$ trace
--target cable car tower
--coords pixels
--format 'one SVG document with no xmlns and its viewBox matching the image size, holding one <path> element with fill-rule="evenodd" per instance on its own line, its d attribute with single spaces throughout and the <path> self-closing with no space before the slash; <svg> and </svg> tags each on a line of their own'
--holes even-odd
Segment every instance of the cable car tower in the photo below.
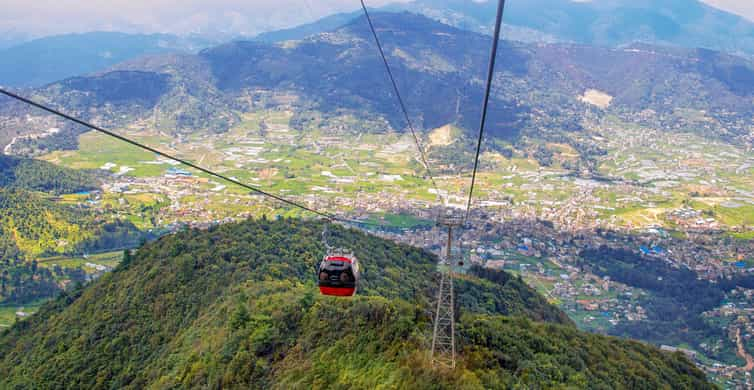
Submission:
<svg viewBox="0 0 754 390">
<path fill-rule="evenodd" d="M 453 238 L 453 230 L 463 225 L 463 217 L 447 214 L 438 218 L 438 225 L 447 229 L 447 239 L 445 251 L 438 265 L 440 273 L 440 281 L 438 291 L 436 308 L 434 318 L 431 352 L 431 359 L 433 366 L 438 367 L 455 368 L 455 358 L 456 354 L 455 341 L 455 323 L 453 277 L 452 271 L 456 261 L 452 246 Z"/>
<path fill-rule="evenodd" d="M 455 369 L 455 338 L 453 277 L 452 272 L 454 260 L 452 249 L 452 235 L 453 229 L 466 223 L 470 217 L 471 205 L 479 162 L 490 94 L 493 80 L 498 43 L 500 39 L 500 34 L 505 0 L 498 0 L 498 6 L 489 65 L 481 114 L 480 126 L 468 201 L 464 218 L 450 217 L 438 218 L 438 224 L 447 228 L 448 235 L 445 255 L 441 257 L 438 267 L 441 275 L 434 321 L 431 351 L 431 360 L 435 366 L 444 365 Z M 404 117 L 421 156 L 421 161 L 441 201 L 442 197 L 429 165 L 427 155 L 414 127 L 399 90 L 378 35 L 364 0 L 360 0 L 363 11 L 373 36 L 395 95 L 401 108 Z M 462 258 L 458 258 L 458 264 L 462 265 Z"/>
</svg>

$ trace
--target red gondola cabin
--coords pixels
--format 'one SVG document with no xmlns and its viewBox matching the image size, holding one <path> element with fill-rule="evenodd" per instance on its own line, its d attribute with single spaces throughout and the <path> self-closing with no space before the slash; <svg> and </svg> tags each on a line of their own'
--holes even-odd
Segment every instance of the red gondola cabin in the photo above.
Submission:
<svg viewBox="0 0 754 390">
<path fill-rule="evenodd" d="M 318 283 L 321 294 L 333 296 L 353 296 L 356 292 L 358 286 L 359 274 L 359 269 L 357 259 L 353 254 L 341 252 L 334 252 L 325 256 L 318 268 Z"/>
</svg>

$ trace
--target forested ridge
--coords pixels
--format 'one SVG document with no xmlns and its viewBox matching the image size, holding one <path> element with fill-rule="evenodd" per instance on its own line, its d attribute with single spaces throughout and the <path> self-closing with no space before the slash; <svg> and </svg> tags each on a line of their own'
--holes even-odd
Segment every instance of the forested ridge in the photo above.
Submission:
<svg viewBox="0 0 754 390">
<path fill-rule="evenodd" d="M 96 176 L 93 172 L 68 169 L 43 161 L 32 159 L 0 155 L 0 187 L 11 189 L 18 189 L 47 192 L 58 195 L 98 189 Z"/>
<path fill-rule="evenodd" d="M 89 253 L 126 246 L 135 247 L 145 235 L 129 222 L 117 221 L 99 221 L 87 211 L 52 201 L 47 194 L 18 189 L 4 189 L 0 187 L 0 303 L 24 304 L 39 298 L 47 298 L 55 296 L 62 289 L 60 281 L 84 282 L 85 278 L 81 269 L 61 269 L 51 270 L 35 266 L 39 257 L 48 255 Z"/>
<path fill-rule="evenodd" d="M 79 254 L 119 248 L 136 246 L 145 235 L 129 222 L 99 218 L 89 209 L 56 201 L 59 195 L 98 188 L 96 175 L 90 172 L 63 168 L 43 161 L 0 155 L 0 303 L 24 304 L 39 298 L 50 298 L 62 290 L 61 281 L 81 282 L 86 279 L 81 269 L 57 269 L 53 270 L 37 267 L 36 260 L 42 256 Z"/>
<path fill-rule="evenodd" d="M 44 194 L 23 190 L 6 189 L 0 188 L 0 230 L 3 238 L 0 238 L 0 258 L 18 257 L 30 260 L 39 255 L 82 253 L 125 246 L 134 246 L 138 244 L 141 236 L 136 227 L 129 222 L 99 219 L 87 210 L 57 203 Z"/>
<path fill-rule="evenodd" d="M 312 274 L 325 249 L 319 239 L 322 222 L 285 219 L 276 221 L 256 220 L 214 227 L 207 231 L 187 230 L 146 244 L 111 273 L 44 306 L 38 314 L 0 334 L 0 388 L 155 388 L 372 388 L 381 385 L 391 388 L 709 388 L 705 375 L 679 354 L 669 355 L 645 344 L 579 332 L 559 309 L 552 306 L 519 279 L 502 272 L 477 269 L 459 279 L 456 290 L 458 305 L 459 368 L 454 373 L 432 369 L 427 359 L 436 258 L 420 250 L 349 230 L 335 229 L 333 244 L 351 248 L 361 260 L 363 281 L 357 298 L 319 297 Z"/>
<path fill-rule="evenodd" d="M 3 235 L 12 239 L 6 244 L 15 245 L 26 255 L 33 256 L 49 252 L 72 250 L 76 244 L 88 238 L 93 234 L 85 225 L 85 214 L 68 206 L 59 205 L 46 198 L 45 194 L 40 194 L 25 190 L 0 188 L 0 229 Z"/>
<path fill-rule="evenodd" d="M 50 196 L 96 188 L 96 181 L 93 175 L 83 172 L 59 167 L 43 161 L 0 155 L 0 260 L 23 259 L 46 253 L 61 253 L 72 250 L 81 242 L 93 236 L 93 232 L 88 229 L 86 220 L 92 218 L 81 211 L 68 206 L 55 203 Z"/>
</svg>

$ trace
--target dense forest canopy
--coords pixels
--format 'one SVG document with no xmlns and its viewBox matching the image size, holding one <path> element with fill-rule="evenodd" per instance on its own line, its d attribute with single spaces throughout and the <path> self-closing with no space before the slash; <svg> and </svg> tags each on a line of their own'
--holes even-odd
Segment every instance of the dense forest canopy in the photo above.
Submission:
<svg viewBox="0 0 754 390">
<path fill-rule="evenodd" d="M 87 211 L 54 202 L 45 194 L 18 189 L 0 189 L 0 303 L 25 304 L 39 298 L 51 298 L 63 289 L 58 281 L 84 282 L 85 278 L 81 269 L 63 269 L 51 271 L 35 265 L 40 256 L 63 254 L 75 254 L 90 253 L 117 248 L 137 246 L 146 235 L 138 230 L 132 223 L 117 220 L 109 221 L 99 221 Z"/>
<path fill-rule="evenodd" d="M 0 155 L 0 187 L 47 192 L 57 195 L 98 189 L 96 175 L 91 172 L 63 168 L 47 162 L 39 160 Z"/>
<path fill-rule="evenodd" d="M 379 385 L 406 388 L 536 388 L 569 386 L 573 388 L 709 388 L 703 373 L 679 354 L 669 355 L 645 344 L 578 332 L 565 315 L 516 278 L 499 271 L 478 270 L 458 280 L 460 366 L 454 374 L 431 368 L 427 358 L 436 258 L 420 250 L 338 227 L 332 240 L 335 245 L 352 248 L 362 261 L 363 283 L 358 297 L 347 299 L 319 296 L 312 276 L 324 249 L 318 238 L 324 225 L 319 221 L 287 220 L 255 220 L 213 227 L 209 231 L 187 230 L 145 245 L 110 274 L 43 307 L 38 314 L 0 334 L 0 387 L 75 388 L 313 388 L 332 387 L 373 388 Z"/>
<path fill-rule="evenodd" d="M 16 189 L 0 189 L 0 231 L 4 238 L 0 240 L 0 257 L 7 258 L 21 257 L 30 260 L 39 255 L 84 253 L 94 251 L 138 245 L 142 235 L 131 222 L 116 220 L 99 220 L 85 209 L 81 209 L 57 203 L 49 199 L 45 194 Z"/>
</svg>

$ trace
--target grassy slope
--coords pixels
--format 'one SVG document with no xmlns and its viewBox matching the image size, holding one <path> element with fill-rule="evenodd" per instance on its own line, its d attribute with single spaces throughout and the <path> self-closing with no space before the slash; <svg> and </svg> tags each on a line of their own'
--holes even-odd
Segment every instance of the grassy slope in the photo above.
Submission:
<svg viewBox="0 0 754 390">
<path fill-rule="evenodd" d="M 705 387 L 704 375 L 683 358 L 660 353 L 657 349 L 640 344 L 578 332 L 563 314 L 515 278 L 504 275 L 484 281 L 471 277 L 458 284 L 459 302 L 476 302 L 475 306 L 462 306 L 464 316 L 458 326 L 461 342 L 461 370 L 455 375 L 430 369 L 426 356 L 430 320 L 428 296 L 434 281 L 434 258 L 418 250 L 349 231 L 340 231 L 335 238 L 338 244 L 353 247 L 363 263 L 363 287 L 355 300 L 320 297 L 310 277 L 323 249 L 317 238 L 321 224 L 294 220 L 272 222 L 253 221 L 219 227 L 209 232 L 188 231 L 147 245 L 131 260 L 83 290 L 61 298 L 41 309 L 39 314 L 0 335 L 0 387 L 80 388 L 295 387 L 373 388 L 378 385 L 409 388 L 545 387 L 558 383 L 580 387 L 586 383 L 596 388 L 618 388 L 641 384 L 654 388 Z M 523 317 L 549 320 L 555 324 L 533 323 Z"/>
</svg>

